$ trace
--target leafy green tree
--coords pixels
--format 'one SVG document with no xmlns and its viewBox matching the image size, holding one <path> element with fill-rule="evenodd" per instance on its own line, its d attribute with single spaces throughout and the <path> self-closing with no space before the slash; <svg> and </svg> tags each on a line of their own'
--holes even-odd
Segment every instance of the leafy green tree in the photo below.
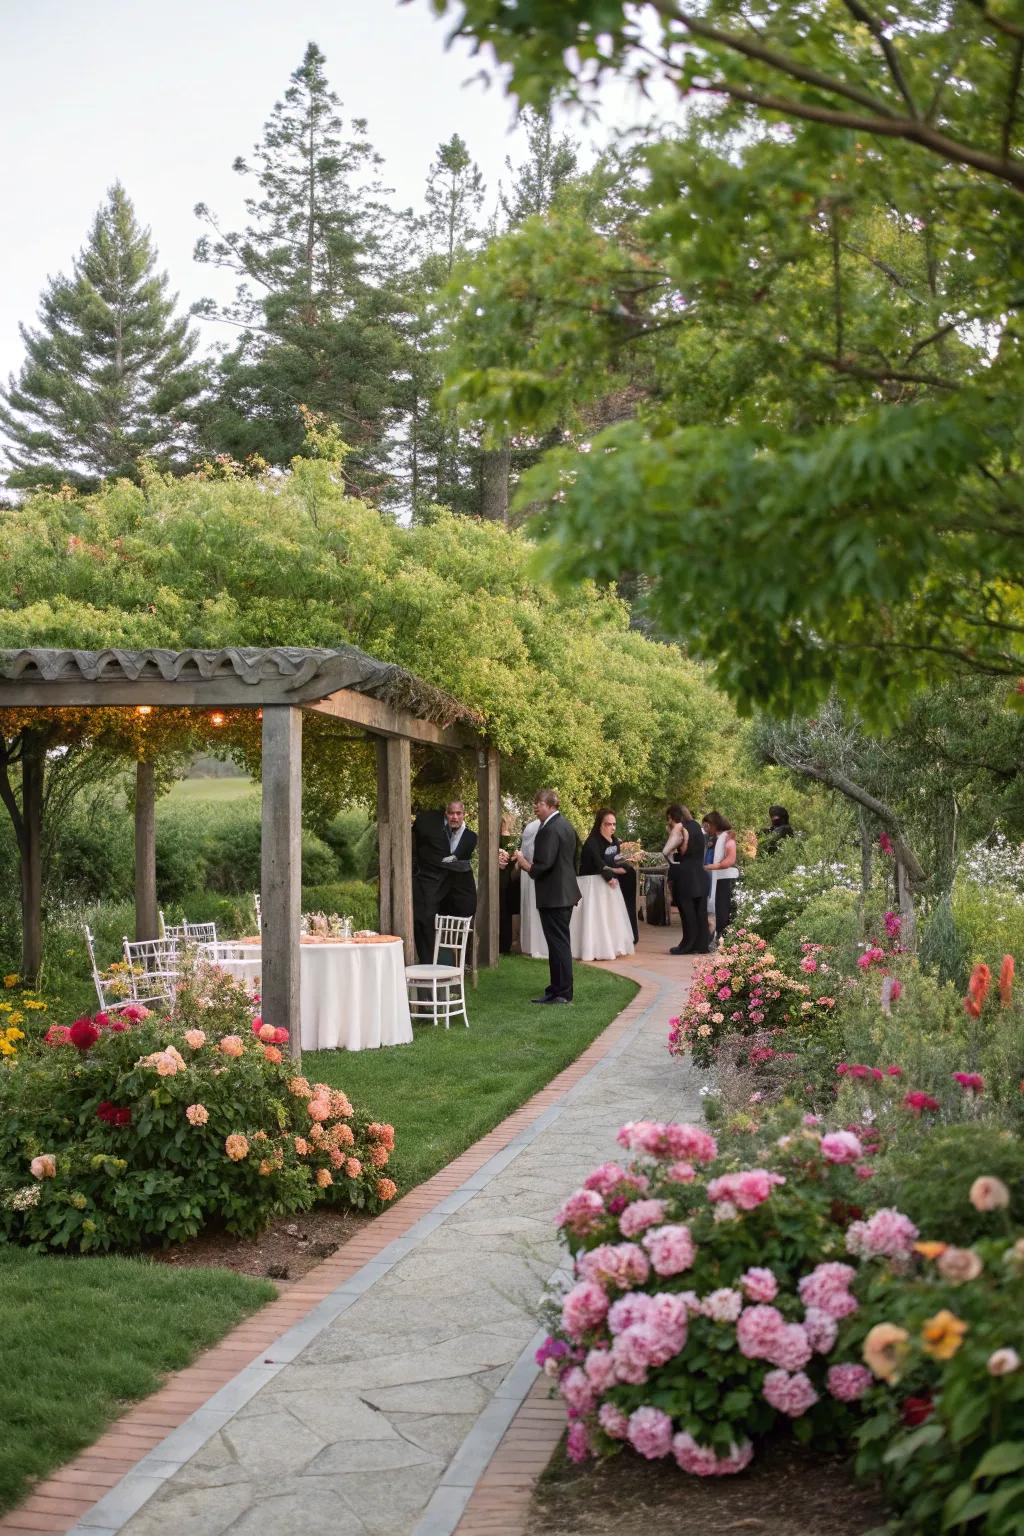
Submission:
<svg viewBox="0 0 1024 1536">
<path fill-rule="evenodd" d="M 881 12 L 863 0 L 831 0 L 810 10 L 796 0 L 763 0 L 753 13 L 733 0 L 711 0 L 696 13 L 672 0 L 637 7 L 595 0 L 568 7 L 541 0 L 435 0 L 508 65 L 519 98 L 540 105 L 554 92 L 581 98 L 607 73 L 667 81 L 694 104 L 683 133 L 649 147 L 630 238 L 610 238 L 566 217 L 524 228 L 512 249 L 493 248 L 472 279 L 477 295 L 454 354 L 452 396 L 497 432 L 544 431 L 567 407 L 592 399 L 602 367 L 642 356 L 654 380 L 635 417 L 549 456 L 521 485 L 520 502 L 548 507 L 547 572 L 613 580 L 624 567 L 646 573 L 658 622 L 716 664 L 718 677 L 743 706 L 810 711 L 835 684 L 869 716 L 882 716 L 898 697 L 967 669 L 1014 678 L 1024 672 L 1020 393 L 1024 384 L 1020 300 L 1024 263 L 1024 156 L 1021 152 L 1024 30 L 1002 7 L 906 0 Z M 523 340 L 500 327 L 525 302 L 533 311 Z"/>
<path fill-rule="evenodd" d="M 41 299 L 39 328 L 20 327 L 27 355 L 19 376 L 0 392 L 0 424 L 9 441 L 4 452 L 11 469 L 7 484 L 16 487 L 69 484 L 88 488 L 115 476 L 136 477 L 142 455 L 167 468 L 181 463 L 189 441 L 188 417 L 203 384 L 203 370 L 192 360 L 197 338 L 184 317 L 176 316 L 166 274 L 158 272 L 149 230 L 139 227 L 131 201 L 120 184 L 114 184 L 98 212 L 71 275 L 51 279 Z"/>
<path fill-rule="evenodd" d="M 369 492 L 382 484 L 391 428 L 399 414 L 397 394 L 406 359 L 400 328 L 399 233 L 408 223 L 391 208 L 377 174 L 381 164 L 360 118 L 345 126 L 338 98 L 327 81 L 324 54 L 311 42 L 281 101 L 275 105 L 251 159 L 238 156 L 233 167 L 253 188 L 245 203 L 248 222 L 242 231 L 222 232 L 209 208 L 200 202 L 195 211 L 212 229 L 196 243 L 195 260 L 231 270 L 239 280 L 234 302 L 222 307 L 205 300 L 198 312 L 241 330 L 239 340 L 221 359 L 216 392 L 202 424 L 207 446 L 241 460 L 254 455 L 279 466 L 303 450 L 304 432 L 299 405 L 338 422 L 354 451 L 345 468 L 350 480 Z"/>
</svg>

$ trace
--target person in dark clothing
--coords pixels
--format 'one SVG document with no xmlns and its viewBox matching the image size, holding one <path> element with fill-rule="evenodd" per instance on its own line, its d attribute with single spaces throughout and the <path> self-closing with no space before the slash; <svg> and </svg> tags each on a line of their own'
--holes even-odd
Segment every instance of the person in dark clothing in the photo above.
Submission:
<svg viewBox="0 0 1024 1536">
<path fill-rule="evenodd" d="M 510 862 L 509 857 L 513 844 L 512 825 L 508 817 L 503 816 L 500 827 L 499 842 L 499 954 L 511 954 L 513 941 L 513 920 L 520 910 L 520 883 L 517 877 L 519 873 Z"/>
<path fill-rule="evenodd" d="M 477 835 L 465 825 L 465 812 L 462 802 L 452 801 L 444 811 L 423 811 L 416 816 L 413 826 L 413 896 L 415 945 L 419 963 L 432 963 L 434 947 L 435 918 L 438 913 L 456 916 L 474 916 L 476 908 L 476 890 L 470 860 L 477 843 Z"/>
<path fill-rule="evenodd" d="M 673 899 L 680 912 L 684 934 L 680 944 L 671 948 L 670 953 L 677 954 L 707 953 L 709 942 L 705 873 L 703 868 L 705 839 L 700 824 L 696 822 L 688 808 L 684 806 L 682 826 L 684 837 L 677 854 L 678 862 L 670 870 L 673 886 Z"/>
<path fill-rule="evenodd" d="M 614 811 L 609 808 L 600 808 L 596 814 L 593 827 L 582 847 L 579 870 L 580 876 L 599 875 L 608 883 L 619 888 L 625 904 L 635 944 L 639 939 L 636 906 L 636 871 L 620 857 L 620 846 L 616 836 L 617 821 Z"/>
<path fill-rule="evenodd" d="M 543 996 L 531 1000 L 535 1003 L 568 1005 L 573 998 L 573 974 L 570 928 L 572 910 L 581 898 L 575 867 L 576 833 L 560 812 L 558 793 L 552 790 L 541 790 L 534 799 L 534 811 L 541 824 L 536 836 L 532 860 L 526 858 L 520 850 L 513 855 L 514 862 L 533 880 L 539 918 L 549 952 L 550 981 Z"/>
<path fill-rule="evenodd" d="M 788 810 L 784 806 L 772 804 L 769 808 L 769 826 L 762 834 L 763 852 L 768 853 L 774 853 L 784 839 L 794 836 L 794 830 L 790 823 Z"/>
</svg>

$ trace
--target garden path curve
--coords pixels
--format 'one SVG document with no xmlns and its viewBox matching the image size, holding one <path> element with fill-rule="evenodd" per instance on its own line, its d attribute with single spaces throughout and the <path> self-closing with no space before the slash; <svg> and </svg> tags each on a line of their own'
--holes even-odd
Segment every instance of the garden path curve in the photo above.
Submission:
<svg viewBox="0 0 1024 1536">
<path fill-rule="evenodd" d="M 561 1258 L 552 1218 L 559 1204 L 593 1166 L 613 1156 L 615 1130 L 630 1118 L 698 1119 L 698 1080 L 689 1066 L 666 1055 L 666 1018 L 680 1006 L 692 963 L 666 954 L 672 931 L 643 929 L 638 955 L 609 967 L 642 982 L 642 993 L 620 1017 L 622 1027 L 603 1055 L 502 1150 L 329 1296 L 137 1464 L 73 1529 L 77 1536 L 227 1536 L 448 1536 L 536 1376 L 537 1305 Z"/>
</svg>

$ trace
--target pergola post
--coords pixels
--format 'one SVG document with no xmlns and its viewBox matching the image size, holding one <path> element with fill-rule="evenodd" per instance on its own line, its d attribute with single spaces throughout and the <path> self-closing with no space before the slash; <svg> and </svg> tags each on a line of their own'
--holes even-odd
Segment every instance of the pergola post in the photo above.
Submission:
<svg viewBox="0 0 1024 1536">
<path fill-rule="evenodd" d="M 388 789 L 388 762 L 386 737 L 375 737 L 377 777 L 376 808 L 379 874 L 378 915 L 379 931 L 383 934 L 395 932 L 392 910 L 392 830 Z"/>
<path fill-rule="evenodd" d="M 389 823 L 391 931 L 403 940 L 406 964 L 415 962 L 413 918 L 412 865 L 411 745 L 409 739 L 389 737 L 386 742 L 385 762 L 387 819 Z"/>
<path fill-rule="evenodd" d="M 491 746 L 482 746 L 477 751 L 478 829 L 478 895 L 476 924 L 478 939 L 478 962 L 484 968 L 497 965 L 499 957 L 499 869 L 497 856 L 500 832 L 500 793 L 498 752 Z"/>
<path fill-rule="evenodd" d="M 155 816 L 156 803 L 155 772 L 154 762 L 140 759 L 136 765 L 135 808 L 135 940 L 155 939 L 158 935 L 158 910 L 157 906 Z"/>
<path fill-rule="evenodd" d="M 261 865 L 262 947 L 262 1013 L 269 1024 L 289 1029 L 291 1056 L 301 1059 L 300 1019 L 301 919 L 301 709 L 288 705 L 266 705 L 263 710 L 262 735 L 262 842 Z"/>
<path fill-rule="evenodd" d="M 21 887 L 23 926 L 22 959 L 21 971 L 24 978 L 36 980 L 42 963 L 42 846 L 45 749 L 36 731 L 27 730 L 24 735 L 21 770 L 22 780 L 22 807 Z"/>
</svg>

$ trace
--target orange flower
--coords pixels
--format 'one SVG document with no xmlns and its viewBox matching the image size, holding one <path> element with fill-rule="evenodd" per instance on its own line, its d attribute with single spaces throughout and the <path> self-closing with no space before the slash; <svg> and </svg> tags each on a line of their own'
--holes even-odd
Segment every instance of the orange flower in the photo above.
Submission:
<svg viewBox="0 0 1024 1536">
<path fill-rule="evenodd" d="M 968 1325 L 957 1317 L 947 1309 L 943 1309 L 924 1323 L 921 1333 L 924 1351 L 934 1358 L 943 1361 L 951 1359 L 961 1347 L 964 1335 L 968 1330 Z"/>
<path fill-rule="evenodd" d="M 308 1154 L 310 1150 L 309 1143 L 303 1138 L 298 1136 L 294 1138 L 294 1144 L 295 1152 L 300 1156 L 304 1156 Z"/>
<path fill-rule="evenodd" d="M 283 1059 L 281 1051 L 275 1046 L 266 1044 L 263 1048 L 263 1055 L 266 1060 L 273 1064 L 280 1064 Z"/>
<path fill-rule="evenodd" d="M 909 1335 L 906 1329 L 890 1323 L 883 1322 L 875 1325 L 866 1336 L 862 1351 L 865 1362 L 875 1376 L 890 1383 L 898 1382 L 909 1346 Z"/>
<path fill-rule="evenodd" d="M 934 1260 L 944 1253 L 948 1245 L 942 1242 L 934 1241 L 920 1241 L 913 1243 L 914 1250 L 928 1260 Z"/>
<path fill-rule="evenodd" d="M 1003 958 L 1000 970 L 998 986 L 1002 1007 L 1008 1007 L 1011 1001 L 1015 970 L 1015 961 L 1013 955 L 1007 954 Z"/>
<path fill-rule="evenodd" d="M 228 1157 L 233 1161 L 241 1161 L 249 1154 L 249 1141 L 243 1134 L 234 1133 L 227 1137 L 225 1143 L 225 1150 Z"/>
<path fill-rule="evenodd" d="M 397 1193 L 397 1185 L 390 1179 L 385 1177 L 378 1180 L 375 1187 L 378 1198 L 384 1201 L 389 1201 L 394 1198 Z"/>
<path fill-rule="evenodd" d="M 323 1188 L 327 1188 L 333 1184 L 333 1179 L 329 1170 L 322 1168 L 316 1170 L 315 1180 L 318 1187 Z"/>
<path fill-rule="evenodd" d="M 352 1157 L 346 1159 L 345 1170 L 348 1177 L 354 1179 L 359 1177 L 363 1171 L 362 1164 L 359 1159 Z"/>
</svg>

